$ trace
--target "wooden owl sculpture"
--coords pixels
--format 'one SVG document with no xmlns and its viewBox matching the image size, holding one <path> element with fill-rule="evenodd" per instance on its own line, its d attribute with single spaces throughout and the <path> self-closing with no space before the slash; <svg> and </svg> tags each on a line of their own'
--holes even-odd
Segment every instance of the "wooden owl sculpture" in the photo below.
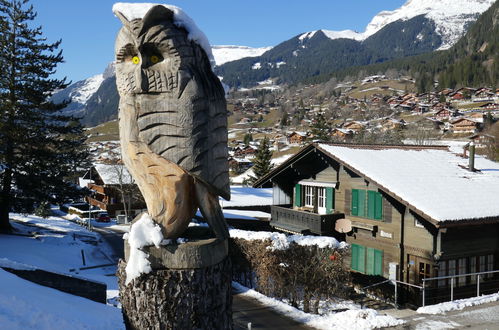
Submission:
<svg viewBox="0 0 499 330">
<path fill-rule="evenodd" d="M 230 200 L 230 193 L 228 171 L 227 128 L 227 113 L 223 87 L 213 72 L 205 51 L 196 43 L 188 39 L 188 31 L 175 25 L 173 12 L 164 6 L 158 5 L 153 7 L 140 19 L 129 20 L 120 12 L 115 12 L 124 25 L 119 32 L 115 43 L 116 65 L 116 82 L 120 97 L 119 108 L 119 126 L 123 160 L 136 182 L 145 199 L 149 215 L 160 225 L 165 238 L 177 238 L 184 232 L 198 208 L 218 238 L 228 238 L 228 230 L 218 200 L 218 196 Z"/>
</svg>

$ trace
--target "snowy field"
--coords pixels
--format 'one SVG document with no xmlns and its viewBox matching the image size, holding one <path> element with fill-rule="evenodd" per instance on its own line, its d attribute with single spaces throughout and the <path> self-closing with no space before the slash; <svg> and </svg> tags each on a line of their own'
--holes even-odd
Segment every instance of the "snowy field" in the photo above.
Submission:
<svg viewBox="0 0 499 330">
<path fill-rule="evenodd" d="M 80 270 L 81 267 L 111 264 L 111 250 L 100 238 L 98 234 L 89 231 L 74 223 L 59 217 L 50 217 L 46 219 L 34 216 L 25 216 L 11 213 L 11 223 L 16 230 L 16 235 L 0 235 L 0 266 L 21 269 L 31 269 L 36 268 L 79 277 L 105 283 L 107 287 L 108 305 L 99 303 L 26 281 L 12 274 L 0 269 L 0 329 L 124 329 L 121 310 L 111 305 L 116 300 L 118 289 L 115 266 L 84 270 Z M 82 252 L 86 259 L 83 265 Z"/>
</svg>

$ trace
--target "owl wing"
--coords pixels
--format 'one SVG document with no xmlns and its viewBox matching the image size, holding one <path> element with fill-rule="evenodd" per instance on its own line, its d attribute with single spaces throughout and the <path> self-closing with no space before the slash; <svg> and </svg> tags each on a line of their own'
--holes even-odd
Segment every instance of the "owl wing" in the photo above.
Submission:
<svg viewBox="0 0 499 330">
<path fill-rule="evenodd" d="M 227 111 L 223 88 L 217 77 L 211 72 L 201 72 L 196 68 L 192 68 L 178 72 L 180 94 L 170 93 L 161 93 L 153 95 L 144 94 L 137 98 L 139 139 L 148 145 L 153 152 L 178 165 L 207 184 L 208 189 L 227 200 L 231 199 L 228 170 L 227 125 Z"/>
</svg>

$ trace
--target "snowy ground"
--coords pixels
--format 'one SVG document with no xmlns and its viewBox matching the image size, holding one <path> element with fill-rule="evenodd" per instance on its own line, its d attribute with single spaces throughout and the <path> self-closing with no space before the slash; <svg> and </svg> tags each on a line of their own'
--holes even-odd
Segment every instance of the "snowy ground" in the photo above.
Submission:
<svg viewBox="0 0 499 330">
<path fill-rule="evenodd" d="M 110 263 L 112 251 L 101 239 L 99 235 L 63 218 L 54 216 L 44 219 L 30 215 L 11 214 L 12 222 L 17 235 L 0 235 L 0 266 L 24 269 L 38 268 L 50 271 L 86 278 L 107 284 L 108 304 L 101 304 L 26 281 L 12 274 L 0 269 L 0 329 L 11 329 L 124 329 L 122 314 L 120 309 L 116 307 L 118 292 L 115 266 L 83 270 L 79 268 L 86 266 L 96 266 Z M 349 301 L 330 301 L 321 305 L 320 315 L 307 314 L 278 300 L 270 298 L 233 282 L 233 287 L 242 294 L 257 299 L 260 303 L 304 324 L 319 329 L 368 329 L 391 326 L 404 327 L 403 321 L 388 315 L 383 315 L 371 309 L 364 309 Z M 489 304 L 499 300 L 498 294 L 440 304 L 419 309 L 408 322 L 416 323 L 418 329 L 442 329 L 456 327 L 467 323 L 449 318 L 447 322 L 441 321 L 449 313 L 467 308 L 458 315 L 468 315 L 468 320 L 472 316 L 485 324 L 495 324 L 487 318 L 482 314 L 494 307 Z M 260 233 L 254 237 L 247 232 L 231 229 L 231 236 L 249 239 L 264 239 L 273 233 Z M 299 244 L 325 244 L 342 246 L 337 241 L 313 241 L 305 237 L 299 239 L 293 236 L 285 240 L 300 240 Z M 275 235 L 269 238 L 282 249 L 283 237 Z M 486 304 L 483 313 L 477 309 L 479 304 Z M 95 224 L 111 228 L 113 224 Z M 85 257 L 85 265 L 81 256 L 82 250 Z"/>
<path fill-rule="evenodd" d="M 44 219 L 34 216 L 25 216 L 11 213 L 12 224 L 16 230 L 16 235 L 0 235 L 0 265 L 9 266 L 13 268 L 37 268 L 49 271 L 76 276 L 107 284 L 108 305 L 95 302 L 32 283 L 0 269 L 0 328 L 5 329 L 124 329 L 121 310 L 111 305 L 116 300 L 118 289 L 115 266 L 84 270 L 80 270 L 81 267 L 111 264 L 111 249 L 101 240 L 99 235 L 89 231 L 74 223 L 58 217 L 51 217 Z M 83 263 L 82 252 L 85 258 L 85 263 Z"/>
</svg>

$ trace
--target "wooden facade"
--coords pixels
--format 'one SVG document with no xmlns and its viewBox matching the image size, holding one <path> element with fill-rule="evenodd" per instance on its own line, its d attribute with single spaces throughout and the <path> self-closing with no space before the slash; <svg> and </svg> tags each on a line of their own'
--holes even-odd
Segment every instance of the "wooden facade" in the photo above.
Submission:
<svg viewBox="0 0 499 330">
<path fill-rule="evenodd" d="M 274 186 L 274 193 L 280 193 L 280 199 L 292 204 L 286 206 L 290 212 L 295 211 L 297 217 L 306 212 L 317 214 L 336 214 L 335 222 L 344 217 L 351 223 L 351 230 L 345 234 L 338 232 L 335 223 L 331 223 L 330 234 L 351 244 L 351 268 L 353 272 L 369 275 L 376 275 L 418 285 L 421 285 L 423 278 L 469 273 L 499 269 L 499 217 L 474 221 L 460 221 L 448 224 L 438 222 L 423 213 L 410 203 L 393 194 L 383 186 L 383 182 L 375 182 L 352 166 L 343 162 L 316 144 L 310 144 L 270 173 L 255 183 L 255 187 Z M 332 194 L 329 201 L 327 195 L 324 204 L 319 205 L 318 189 L 330 190 Z M 448 287 L 450 282 L 434 281 L 429 285 L 436 289 Z M 473 278 L 464 278 L 456 285 L 460 286 L 473 285 Z M 273 214 L 271 225 L 278 229 L 280 220 Z M 297 222 L 296 225 L 306 232 L 307 226 Z M 321 213 L 320 206 L 330 203 Z M 398 148 L 410 148 L 405 145 Z M 293 232 L 301 232 L 297 228 Z"/>
</svg>

